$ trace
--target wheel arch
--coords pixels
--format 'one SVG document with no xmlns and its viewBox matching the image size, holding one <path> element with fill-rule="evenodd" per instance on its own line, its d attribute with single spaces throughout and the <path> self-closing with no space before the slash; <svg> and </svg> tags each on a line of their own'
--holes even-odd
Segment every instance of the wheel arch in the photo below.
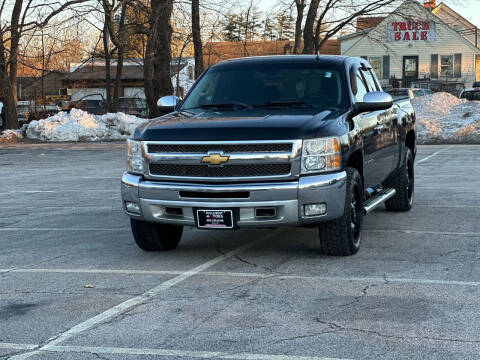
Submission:
<svg viewBox="0 0 480 360">
<path fill-rule="evenodd" d="M 364 168 L 363 166 L 364 162 L 364 158 L 362 150 L 358 149 L 357 149 L 350 155 L 347 161 L 347 167 L 350 167 L 356 169 L 360 175 L 360 176 L 362 180 L 362 185 L 365 183 L 364 178 Z"/>
</svg>

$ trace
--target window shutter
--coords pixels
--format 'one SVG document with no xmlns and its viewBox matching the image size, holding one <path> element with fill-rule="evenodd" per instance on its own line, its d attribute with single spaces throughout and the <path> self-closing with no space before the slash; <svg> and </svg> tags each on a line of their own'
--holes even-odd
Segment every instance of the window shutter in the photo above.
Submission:
<svg viewBox="0 0 480 360">
<path fill-rule="evenodd" d="M 462 76 L 462 54 L 455 54 L 454 57 L 454 77 L 457 78 L 461 78 Z"/>
<path fill-rule="evenodd" d="M 383 79 L 389 79 L 390 77 L 390 56 L 386 55 L 388 56 L 383 56 Z"/>
<path fill-rule="evenodd" d="M 431 78 L 434 79 L 438 79 L 438 58 L 439 58 L 438 54 L 431 54 L 431 70 L 430 68 Z"/>
</svg>

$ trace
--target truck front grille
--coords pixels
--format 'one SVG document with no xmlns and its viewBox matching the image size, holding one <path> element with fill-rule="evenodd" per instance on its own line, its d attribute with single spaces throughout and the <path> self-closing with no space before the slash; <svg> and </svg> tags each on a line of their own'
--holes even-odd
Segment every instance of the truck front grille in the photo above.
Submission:
<svg viewBox="0 0 480 360">
<path fill-rule="evenodd" d="M 259 164 L 237 165 L 225 165 L 221 167 L 213 167 L 206 165 L 186 165 L 164 164 L 159 164 L 151 163 L 149 167 L 151 175 L 160 176 L 185 177 L 225 178 L 232 177 L 253 177 L 276 176 L 289 175 L 291 171 L 291 163 L 279 164 Z"/>
<path fill-rule="evenodd" d="M 205 154 L 211 151 L 217 151 L 225 153 L 267 153 L 292 152 L 292 143 L 259 143 L 257 144 L 182 144 L 148 144 L 148 152 L 153 154 L 160 153 L 200 153 Z"/>
</svg>

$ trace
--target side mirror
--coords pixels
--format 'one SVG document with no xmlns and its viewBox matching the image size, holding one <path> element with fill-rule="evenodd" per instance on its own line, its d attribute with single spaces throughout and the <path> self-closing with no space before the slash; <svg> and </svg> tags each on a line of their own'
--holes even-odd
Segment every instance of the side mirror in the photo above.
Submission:
<svg viewBox="0 0 480 360">
<path fill-rule="evenodd" d="M 157 102 L 157 106 L 159 110 L 166 113 L 173 112 L 180 101 L 180 100 L 181 99 L 176 96 L 171 95 L 169 96 L 165 96 L 160 98 Z"/>
<path fill-rule="evenodd" d="M 376 92 L 370 92 L 364 95 L 363 102 L 355 103 L 355 110 L 356 114 L 359 114 L 365 112 L 384 110 L 388 109 L 393 106 L 393 99 L 391 95 L 387 93 L 378 91 Z"/>
</svg>

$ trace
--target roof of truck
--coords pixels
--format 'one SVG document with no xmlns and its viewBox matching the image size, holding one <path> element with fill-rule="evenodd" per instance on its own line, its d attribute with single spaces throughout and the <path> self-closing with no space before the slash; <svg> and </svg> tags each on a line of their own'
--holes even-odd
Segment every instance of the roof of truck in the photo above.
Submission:
<svg viewBox="0 0 480 360">
<path fill-rule="evenodd" d="M 213 67 L 231 64 L 246 63 L 251 64 L 260 63 L 284 63 L 293 62 L 297 63 L 301 62 L 306 63 L 316 62 L 329 63 L 337 65 L 343 64 L 347 59 L 351 59 L 351 57 L 342 56 L 338 55 L 319 55 L 321 56 L 313 55 L 276 55 L 272 56 L 259 56 L 245 57 L 225 60 L 218 63 L 212 66 Z"/>
</svg>

